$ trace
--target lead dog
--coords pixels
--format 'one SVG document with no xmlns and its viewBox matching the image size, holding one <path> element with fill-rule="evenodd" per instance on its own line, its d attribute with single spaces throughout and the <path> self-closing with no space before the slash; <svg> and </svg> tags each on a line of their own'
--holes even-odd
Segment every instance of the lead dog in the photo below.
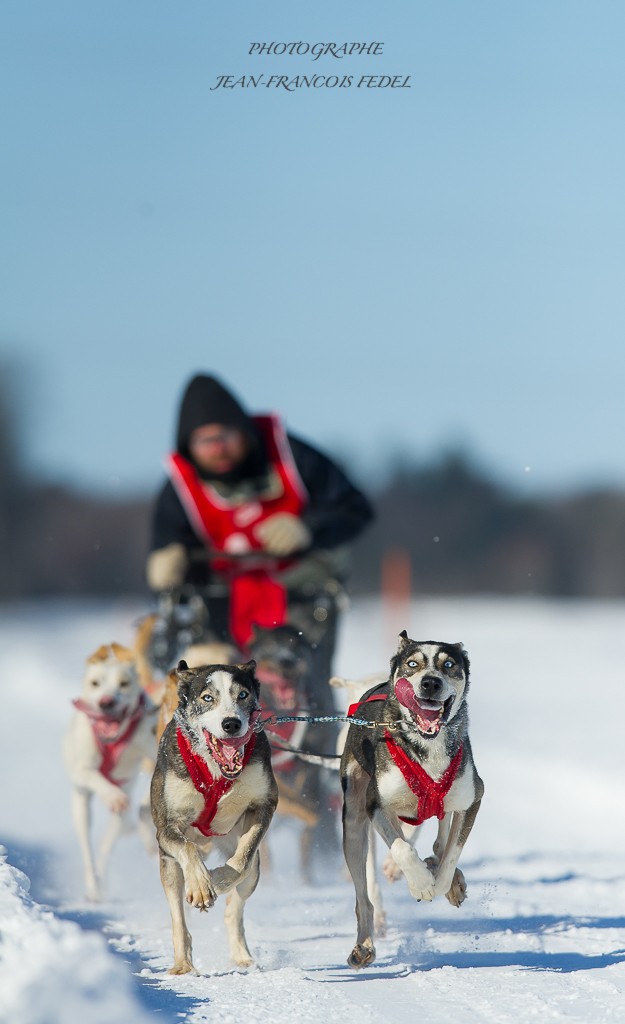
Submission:
<svg viewBox="0 0 625 1024">
<path fill-rule="evenodd" d="M 347 964 L 360 969 L 376 960 L 373 939 L 373 907 L 367 893 L 366 867 L 369 820 L 387 844 L 394 862 L 405 875 L 410 893 L 417 900 L 429 900 L 444 894 L 452 905 L 459 906 L 466 897 L 466 886 L 457 862 L 477 815 L 484 789 L 474 765 L 468 734 L 466 695 L 469 683 L 469 661 L 462 645 L 412 641 L 403 631 L 396 655 L 391 660 L 390 681 L 374 687 L 350 713 L 375 724 L 372 729 L 351 724 L 341 762 L 341 779 L 344 796 L 343 821 L 343 848 L 356 893 L 357 939 Z M 417 826 L 430 817 L 437 817 L 440 822 L 433 855 L 424 862 L 403 835 L 402 822 Z"/>
<path fill-rule="evenodd" d="M 255 889 L 259 878 L 259 846 L 275 811 L 278 797 L 267 737 L 254 729 L 260 713 L 260 689 L 253 660 L 241 665 L 210 665 L 190 670 L 184 660 L 177 667 L 179 705 L 161 740 L 151 788 L 152 813 L 159 843 L 161 879 L 171 913 L 174 953 L 173 975 L 195 971 L 192 960 L 192 942 L 184 917 L 184 901 L 201 911 L 210 909 L 219 895 L 229 894 L 224 915 L 232 960 L 239 966 L 249 966 L 253 961 L 245 939 L 243 919 L 245 902 Z M 225 856 L 226 863 L 209 871 L 202 858 L 214 845 Z"/>
<path fill-rule="evenodd" d="M 83 857 L 87 899 L 98 900 L 101 896 L 101 885 L 112 848 L 124 826 L 129 806 L 129 791 L 146 759 L 150 762 L 150 772 L 156 757 L 156 710 L 139 685 L 136 663 L 132 651 L 116 643 L 102 646 L 88 658 L 81 698 L 72 702 L 76 709 L 63 745 L 65 765 L 73 785 L 72 798 L 73 819 Z M 93 796 L 100 798 L 110 811 L 109 823 L 101 841 L 97 865 L 92 847 L 91 824 L 91 801 Z M 145 800 L 140 810 L 139 824 L 145 846 L 153 851 L 154 837 Z"/>
</svg>

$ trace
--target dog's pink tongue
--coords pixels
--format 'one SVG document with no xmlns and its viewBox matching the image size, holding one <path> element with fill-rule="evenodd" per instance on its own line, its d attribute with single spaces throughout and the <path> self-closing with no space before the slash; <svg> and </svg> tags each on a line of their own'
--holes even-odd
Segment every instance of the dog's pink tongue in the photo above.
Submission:
<svg viewBox="0 0 625 1024">
<path fill-rule="evenodd" d="M 420 730 L 425 733 L 437 733 L 440 727 L 441 709 L 437 708 L 433 709 L 425 708 L 419 705 L 416 715 L 417 724 Z"/>
<path fill-rule="evenodd" d="M 400 703 L 405 707 L 416 717 L 420 709 L 413 688 L 408 679 L 403 677 L 396 680 L 394 688 L 396 697 Z"/>
<path fill-rule="evenodd" d="M 239 750 L 243 744 L 243 740 L 236 741 L 227 741 L 229 742 L 222 741 L 221 748 L 221 753 L 228 769 L 235 770 L 240 763 L 240 757 Z"/>
<path fill-rule="evenodd" d="M 205 731 L 205 738 L 210 748 L 212 742 L 213 743 L 227 769 L 233 771 L 241 766 L 241 758 L 240 751 L 249 740 L 254 730 L 256 722 L 260 715 L 260 708 L 251 714 L 247 733 L 226 739 L 218 740 Z"/>
<path fill-rule="evenodd" d="M 412 686 L 406 678 L 402 677 L 395 682 L 395 694 L 399 702 L 411 712 L 420 730 L 425 733 L 435 733 L 439 730 L 441 722 L 441 707 L 428 708 L 423 706 L 417 699 Z"/>
</svg>

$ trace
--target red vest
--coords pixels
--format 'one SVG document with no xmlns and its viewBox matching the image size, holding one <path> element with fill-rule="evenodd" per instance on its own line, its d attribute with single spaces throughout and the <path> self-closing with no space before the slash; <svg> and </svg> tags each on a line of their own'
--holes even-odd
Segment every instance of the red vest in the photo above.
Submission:
<svg viewBox="0 0 625 1024">
<path fill-rule="evenodd" d="M 204 807 L 197 819 L 190 823 L 207 837 L 222 835 L 213 831 L 211 826 L 218 809 L 219 800 L 232 788 L 235 780 L 226 778 L 222 775 L 214 777 L 204 759 L 194 751 L 188 739 L 179 727 L 176 733 L 178 748 L 183 759 L 195 788 L 204 797 Z M 256 734 L 252 733 L 244 751 L 243 762 L 243 768 L 247 765 L 255 748 L 256 740 Z"/>
<path fill-rule="evenodd" d="M 393 739 L 389 731 L 385 730 L 384 738 L 390 755 L 394 762 L 401 772 L 406 782 L 418 801 L 416 817 L 399 816 L 400 820 L 411 825 L 419 825 L 432 816 L 441 820 L 445 817 L 444 801 L 457 775 L 462 760 L 463 746 L 459 748 L 440 780 L 434 780 L 417 761 L 411 758 Z M 356 717 L 356 713 L 361 704 L 368 702 L 387 699 L 388 694 L 373 694 L 367 698 L 351 705 L 348 710 L 348 717 Z"/>
<path fill-rule="evenodd" d="M 278 495 L 259 496 L 239 504 L 229 502 L 207 481 L 203 481 L 190 461 L 177 452 L 168 458 L 167 465 L 172 483 L 197 535 L 210 551 L 238 554 L 263 550 L 253 531 L 260 523 L 276 513 L 288 512 L 298 516 L 308 501 L 308 495 L 299 474 L 282 425 L 278 418 L 272 415 L 252 418 L 261 433 L 270 465 L 282 484 Z M 211 567 L 227 577 L 230 590 L 230 628 L 233 639 L 243 650 L 250 639 L 252 623 L 269 628 L 286 622 L 287 606 L 285 588 L 275 580 L 267 569 L 246 567 L 245 563 L 210 557 Z M 286 568 L 294 560 L 282 559 L 275 562 L 276 569 Z"/>
</svg>

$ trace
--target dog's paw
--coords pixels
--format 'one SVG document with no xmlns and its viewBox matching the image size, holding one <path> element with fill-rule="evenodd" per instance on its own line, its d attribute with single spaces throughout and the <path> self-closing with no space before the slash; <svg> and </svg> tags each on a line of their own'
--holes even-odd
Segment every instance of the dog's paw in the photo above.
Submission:
<svg viewBox="0 0 625 1024">
<path fill-rule="evenodd" d="M 393 883 L 399 880 L 402 876 L 402 871 L 393 859 L 392 855 L 389 853 L 386 857 L 383 863 L 382 868 L 383 875 L 385 876 L 388 881 Z"/>
<path fill-rule="evenodd" d="M 216 898 L 216 894 L 211 881 L 210 873 L 201 864 L 197 869 L 189 870 L 185 873 L 185 897 L 188 904 L 201 911 L 207 910 L 214 905 Z"/>
<path fill-rule="evenodd" d="M 117 814 L 122 814 L 128 810 L 130 803 L 129 797 L 119 787 L 112 785 L 110 789 L 106 793 L 103 798 L 106 805 L 111 812 Z"/>
<path fill-rule="evenodd" d="M 347 962 L 349 966 L 355 969 L 360 969 L 374 962 L 376 957 L 376 951 L 371 940 L 367 939 L 364 943 L 355 946 L 349 956 Z"/>
<path fill-rule="evenodd" d="M 169 975 L 181 975 L 190 973 L 197 974 L 197 972 L 191 960 L 183 959 L 183 960 L 175 962 L 168 972 Z"/>
<path fill-rule="evenodd" d="M 227 864 L 213 868 L 210 873 L 211 886 L 215 894 L 215 898 L 229 892 L 238 884 L 242 881 L 241 874 L 229 865 Z"/>
<path fill-rule="evenodd" d="M 412 847 L 404 839 L 396 839 L 391 846 L 391 854 L 394 860 L 405 876 L 411 895 L 418 901 L 430 901 L 434 898 L 436 885 L 434 877 L 426 865 L 418 856 Z"/>
<path fill-rule="evenodd" d="M 85 886 L 85 897 L 88 902 L 93 903 L 100 903 L 102 898 L 100 887 L 97 881 L 92 881 Z"/>
<path fill-rule="evenodd" d="M 244 969 L 252 968 L 255 964 L 254 960 L 248 952 L 247 955 L 242 953 L 242 954 L 232 954 L 232 960 L 235 966 Z"/>
<path fill-rule="evenodd" d="M 384 910 L 374 910 L 374 933 L 376 937 L 381 938 L 385 937 L 387 932 L 387 916 Z"/>
<path fill-rule="evenodd" d="M 459 907 L 465 901 L 467 894 L 467 888 L 465 879 L 462 871 L 456 867 L 450 886 L 445 879 L 440 884 L 437 878 L 436 891 L 436 895 L 444 895 L 452 906 Z"/>
</svg>

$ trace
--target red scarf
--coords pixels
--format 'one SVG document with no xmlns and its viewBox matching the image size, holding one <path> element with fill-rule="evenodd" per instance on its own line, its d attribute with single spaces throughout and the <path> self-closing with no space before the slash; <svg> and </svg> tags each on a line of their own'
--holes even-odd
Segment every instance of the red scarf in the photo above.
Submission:
<svg viewBox="0 0 625 1024">
<path fill-rule="evenodd" d="M 384 738 L 393 761 L 400 770 L 411 791 L 418 797 L 417 818 L 399 816 L 401 821 L 411 825 L 419 825 L 431 817 L 436 817 L 441 821 L 445 816 L 444 801 L 457 775 L 461 763 L 463 750 L 461 746 L 439 781 L 434 780 L 417 761 L 413 760 L 392 738 L 386 729 Z M 387 694 L 373 694 L 364 701 L 357 702 L 349 707 L 348 716 L 354 716 L 359 706 L 364 703 L 377 700 L 387 700 Z"/>
<path fill-rule="evenodd" d="M 252 418 L 261 433 L 270 465 L 279 476 L 282 486 L 280 494 L 270 497 L 260 497 L 232 506 L 210 483 L 201 479 L 191 462 L 178 453 L 169 457 L 167 463 L 172 483 L 198 537 L 210 550 L 220 552 L 262 551 L 262 546 L 255 536 L 255 529 L 262 521 L 279 512 L 289 512 L 297 516 L 309 500 L 296 466 L 281 422 L 274 416 L 260 416 Z M 286 622 L 287 602 L 285 589 L 263 568 L 252 569 L 228 560 L 212 557 L 210 566 L 227 577 L 230 585 L 230 630 L 233 640 L 243 650 L 251 638 L 252 623 L 269 628 Z M 278 570 L 293 564 L 293 559 L 278 559 L 275 564 Z"/>
<path fill-rule="evenodd" d="M 137 706 L 128 719 L 122 718 L 120 722 L 113 719 L 96 710 L 86 702 L 81 699 L 72 701 L 73 705 L 89 718 L 96 744 L 102 759 L 99 770 L 109 782 L 119 786 L 123 785 L 126 780 L 117 781 L 110 777 L 121 756 L 129 744 L 146 711 L 146 697 L 142 692 Z"/>
<path fill-rule="evenodd" d="M 210 837 L 224 834 L 215 832 L 210 827 L 216 814 L 221 797 L 231 789 L 236 779 L 227 779 L 221 774 L 216 778 L 212 775 L 206 761 L 192 749 L 190 742 L 182 730 L 178 728 L 176 733 L 178 748 L 187 768 L 190 777 L 196 789 L 204 797 L 204 807 L 198 818 L 190 824 L 195 827 L 205 836 Z M 246 766 L 250 759 L 256 743 L 256 733 L 252 732 L 243 756 L 242 767 Z"/>
</svg>

